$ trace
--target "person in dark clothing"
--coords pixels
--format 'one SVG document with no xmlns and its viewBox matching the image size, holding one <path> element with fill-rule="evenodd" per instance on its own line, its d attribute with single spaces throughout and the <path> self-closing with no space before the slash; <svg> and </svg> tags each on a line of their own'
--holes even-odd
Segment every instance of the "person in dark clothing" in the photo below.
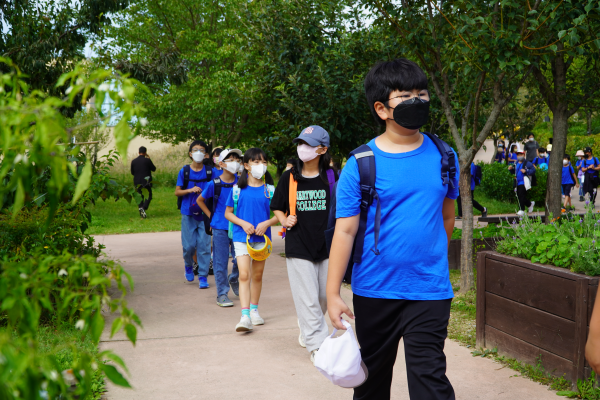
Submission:
<svg viewBox="0 0 600 400">
<path fill-rule="evenodd" d="M 131 173 L 134 177 L 134 184 L 138 193 L 142 196 L 142 200 L 139 204 L 139 212 L 142 219 L 147 217 L 146 212 L 152 199 L 152 177 L 151 173 L 157 169 L 147 154 L 147 149 L 143 146 L 139 148 L 139 156 L 131 162 Z M 147 190 L 148 194 L 148 198 L 145 198 L 143 189 Z"/>
<path fill-rule="evenodd" d="M 472 203 L 473 207 L 482 213 L 482 217 L 487 217 L 487 208 L 483 206 L 475 200 L 474 195 L 474 191 L 476 186 L 475 177 L 476 166 L 473 162 L 471 165 L 471 187 Z M 461 196 L 459 195 L 456 201 L 457 201 L 458 210 L 459 216 L 455 219 L 462 219 L 462 205 Z"/>
<path fill-rule="evenodd" d="M 595 208 L 595 201 L 596 197 L 599 178 L 600 163 L 597 157 L 593 156 L 592 150 L 589 146 L 584 149 L 584 157 L 581 170 L 585 173 L 583 187 L 584 195 L 589 193 L 589 200 L 593 208 Z"/>
<path fill-rule="evenodd" d="M 529 162 L 533 162 L 536 157 L 538 156 L 537 151 L 540 146 L 536 140 L 535 142 L 535 138 L 533 133 L 528 134 L 528 138 L 525 142 L 524 146 L 525 154 L 526 152 L 525 159 Z"/>
</svg>

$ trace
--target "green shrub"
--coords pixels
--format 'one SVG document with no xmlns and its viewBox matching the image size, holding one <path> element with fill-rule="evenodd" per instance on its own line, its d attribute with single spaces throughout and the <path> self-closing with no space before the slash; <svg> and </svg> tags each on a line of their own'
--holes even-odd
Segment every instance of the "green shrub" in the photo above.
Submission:
<svg viewBox="0 0 600 400">
<path fill-rule="evenodd" d="M 497 252 L 527 259 L 535 263 L 550 264 L 560 267 L 570 268 L 574 272 L 580 272 L 592 276 L 600 276 L 600 244 L 596 243 L 600 236 L 600 214 L 594 213 L 590 207 L 583 217 L 574 216 L 570 213 L 553 220 L 550 224 L 543 224 L 539 218 L 524 218 L 519 224 L 514 221 L 512 225 L 504 224 L 500 236 L 509 239 L 498 242 Z"/>
<path fill-rule="evenodd" d="M 548 172 L 544 170 L 537 169 L 536 171 L 537 185 L 532 187 L 528 192 L 528 198 L 536 202 L 539 206 L 545 204 Z"/>
<path fill-rule="evenodd" d="M 514 175 L 510 173 L 506 164 L 496 163 L 487 164 L 482 162 L 480 165 L 482 169 L 482 181 L 479 189 L 488 197 L 499 201 L 515 203 L 516 199 L 514 191 Z"/>
</svg>

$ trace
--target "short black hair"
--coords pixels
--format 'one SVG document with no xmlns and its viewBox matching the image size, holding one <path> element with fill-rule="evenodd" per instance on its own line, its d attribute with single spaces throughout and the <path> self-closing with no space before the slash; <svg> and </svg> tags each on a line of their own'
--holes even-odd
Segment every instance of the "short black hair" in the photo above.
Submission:
<svg viewBox="0 0 600 400">
<path fill-rule="evenodd" d="M 219 156 L 223 150 L 222 148 L 218 147 L 219 148 L 215 148 L 212 152 L 211 156 L 213 157 L 215 156 Z"/>
<path fill-rule="evenodd" d="M 245 164 L 251 161 L 256 161 L 258 160 L 263 161 L 268 161 L 266 153 L 262 149 L 254 147 L 247 150 L 244 154 L 242 162 Z M 238 180 L 238 186 L 241 190 L 248 186 L 248 171 L 244 168 Z M 268 171 L 264 174 L 264 180 L 266 184 L 271 185 L 275 184 L 272 177 Z"/>
<path fill-rule="evenodd" d="M 142 154 L 146 154 L 147 150 L 146 147 L 142 146 L 139 149 L 139 153 Z"/>
<path fill-rule="evenodd" d="M 535 134 L 534 133 L 529 133 L 527 136 L 528 139 L 531 135 L 532 136 L 535 138 Z"/>
<path fill-rule="evenodd" d="M 291 158 L 287 160 L 287 164 L 292 164 L 293 166 L 296 162 L 296 159 L 295 158 Z"/>
<path fill-rule="evenodd" d="M 566 159 L 570 161 L 571 160 L 570 155 L 566 154 L 564 155 L 564 159 Z"/>
<path fill-rule="evenodd" d="M 545 147 L 541 146 L 538 148 L 538 151 L 542 152 L 546 152 L 547 150 Z"/>
<path fill-rule="evenodd" d="M 208 148 L 206 142 L 205 142 L 202 140 L 195 140 L 190 144 L 189 148 L 189 152 L 187 153 L 191 153 L 194 146 L 200 145 L 200 146 L 204 147 L 205 153 L 206 153 Z M 192 158 L 191 155 L 190 158 Z"/>
<path fill-rule="evenodd" d="M 389 94 L 395 90 L 403 91 L 417 89 L 428 89 L 428 84 L 427 77 L 424 71 L 414 62 L 404 58 L 400 58 L 390 61 L 380 62 L 373 66 L 365 78 L 364 85 L 366 98 L 372 114 L 376 121 L 381 125 L 385 125 L 385 121 L 378 116 L 373 105 L 377 102 L 385 102 L 389 100 Z"/>
</svg>

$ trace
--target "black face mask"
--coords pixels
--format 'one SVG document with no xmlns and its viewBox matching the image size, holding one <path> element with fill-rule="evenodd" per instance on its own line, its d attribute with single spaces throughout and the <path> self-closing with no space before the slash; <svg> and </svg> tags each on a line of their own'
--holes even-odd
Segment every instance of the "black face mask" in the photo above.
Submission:
<svg viewBox="0 0 600 400">
<path fill-rule="evenodd" d="M 418 129 L 427 123 L 429 114 L 429 105 L 431 104 L 416 97 L 399 104 L 395 107 L 393 113 L 394 121 L 399 125 L 407 129 Z"/>
</svg>

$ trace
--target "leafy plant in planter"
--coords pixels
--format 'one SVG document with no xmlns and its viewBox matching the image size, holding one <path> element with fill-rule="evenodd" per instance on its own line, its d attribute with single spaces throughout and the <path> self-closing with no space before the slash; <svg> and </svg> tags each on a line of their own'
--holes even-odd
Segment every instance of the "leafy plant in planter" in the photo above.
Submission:
<svg viewBox="0 0 600 400">
<path fill-rule="evenodd" d="M 497 251 L 501 253 L 527 259 L 535 263 L 549 264 L 570 269 L 574 272 L 580 272 L 592 276 L 600 276 L 600 246 L 597 242 L 600 238 L 600 214 L 594 212 L 589 206 L 584 216 L 580 217 L 569 214 L 552 220 L 550 224 L 543 224 L 539 218 L 524 218 L 521 223 L 503 224 L 500 236 L 510 240 L 505 240 L 499 243 Z"/>
</svg>

